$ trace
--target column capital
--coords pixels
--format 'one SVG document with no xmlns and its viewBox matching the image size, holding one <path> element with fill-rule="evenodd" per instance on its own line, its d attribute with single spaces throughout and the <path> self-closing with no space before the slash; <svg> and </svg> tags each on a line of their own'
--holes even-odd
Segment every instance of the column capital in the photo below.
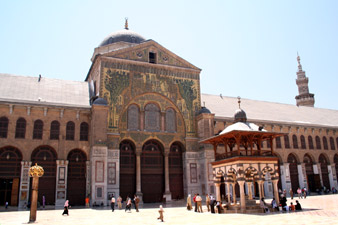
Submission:
<svg viewBox="0 0 338 225">
<path fill-rule="evenodd" d="M 240 185 L 244 185 L 245 184 L 245 180 L 237 180 L 238 184 Z"/>
<path fill-rule="evenodd" d="M 217 187 L 220 187 L 221 185 L 221 183 L 216 183 L 215 181 L 214 185 Z"/>
<path fill-rule="evenodd" d="M 137 151 L 135 152 L 136 156 L 141 156 L 142 152 L 143 151 Z"/>
</svg>

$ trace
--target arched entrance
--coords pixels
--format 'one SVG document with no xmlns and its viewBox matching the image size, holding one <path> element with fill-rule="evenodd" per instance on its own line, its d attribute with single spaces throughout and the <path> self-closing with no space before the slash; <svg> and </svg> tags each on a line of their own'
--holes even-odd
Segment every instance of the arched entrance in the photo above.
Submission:
<svg viewBox="0 0 338 225">
<path fill-rule="evenodd" d="M 17 148 L 9 146 L 0 149 L 0 205 L 4 205 L 8 201 L 10 206 L 17 206 L 18 202 L 19 184 L 20 183 L 21 169 L 22 154 Z"/>
<path fill-rule="evenodd" d="M 319 157 L 319 162 L 321 166 L 322 181 L 323 185 L 324 186 L 328 189 L 330 190 L 331 189 L 329 180 L 328 171 L 328 161 L 324 155 L 322 153 Z"/>
<path fill-rule="evenodd" d="M 32 166 L 36 163 L 44 169 L 44 175 L 40 178 L 39 179 L 39 183 L 38 200 L 42 206 L 42 199 L 44 195 L 45 197 L 45 204 L 48 205 L 54 205 L 55 203 L 55 199 L 56 177 L 56 166 L 57 154 L 53 148 L 49 146 L 40 146 L 34 150 L 31 156 Z M 32 179 L 30 183 L 31 185 L 32 183 Z M 31 192 L 31 187 L 30 189 L 30 194 Z"/>
<path fill-rule="evenodd" d="M 177 142 L 176 142 L 171 145 L 170 149 L 169 158 L 169 178 L 170 190 L 172 197 L 172 199 L 183 199 L 184 195 L 183 186 L 183 163 L 182 156 L 183 148 L 181 144 Z"/>
<path fill-rule="evenodd" d="M 164 189 L 164 165 L 163 148 L 161 144 L 155 140 L 150 140 L 143 145 L 141 157 L 141 190 L 143 194 L 143 200 L 145 203 L 156 202 L 161 202 L 163 197 Z"/>
<path fill-rule="evenodd" d="M 120 196 L 121 196 L 124 201 L 128 195 L 130 198 L 131 196 L 132 198 L 136 191 L 136 163 L 135 150 L 135 146 L 131 141 L 125 140 L 120 143 Z"/>
<path fill-rule="evenodd" d="M 314 173 L 313 166 L 313 161 L 309 154 L 305 154 L 303 162 L 304 162 L 305 166 L 307 181 L 308 186 L 309 190 L 307 191 L 314 191 L 318 188 L 321 188 L 319 187 L 315 187 L 319 184 L 316 185 L 316 177 Z"/>
<path fill-rule="evenodd" d="M 85 153 L 81 150 L 77 149 L 70 151 L 67 158 L 68 162 L 68 166 L 67 189 L 67 199 L 70 200 L 71 204 L 74 205 L 85 205 L 86 189 L 86 165 L 87 157 Z"/>
<path fill-rule="evenodd" d="M 297 189 L 300 187 L 299 183 L 298 170 L 298 163 L 296 158 L 293 154 L 289 154 L 287 161 L 289 164 L 290 177 L 291 181 L 291 186 L 294 193 L 296 193 Z"/>
</svg>

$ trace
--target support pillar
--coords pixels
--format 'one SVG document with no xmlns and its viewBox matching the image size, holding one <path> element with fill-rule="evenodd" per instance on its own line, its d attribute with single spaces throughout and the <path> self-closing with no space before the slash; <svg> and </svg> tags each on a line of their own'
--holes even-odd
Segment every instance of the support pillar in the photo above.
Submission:
<svg viewBox="0 0 338 225">
<path fill-rule="evenodd" d="M 260 199 L 264 198 L 264 188 L 263 190 L 264 181 L 262 180 L 258 180 L 257 183 L 258 183 L 259 193 L 259 197 Z"/>
<path fill-rule="evenodd" d="M 57 167 L 56 184 L 55 208 L 61 208 L 63 207 L 66 200 L 67 192 L 67 186 L 68 166 L 68 160 L 56 160 Z"/>
<path fill-rule="evenodd" d="M 278 177 L 272 179 L 273 187 L 273 191 L 275 200 L 277 204 L 278 207 L 279 203 L 279 199 L 278 184 Z"/>
<path fill-rule="evenodd" d="M 335 187 L 334 180 L 333 172 L 334 164 L 333 166 L 329 165 L 327 165 L 328 169 L 328 173 L 330 186 L 330 190 L 332 190 L 332 187 Z"/>
<path fill-rule="evenodd" d="M 169 157 L 170 149 L 165 149 L 165 191 L 164 196 L 166 199 L 166 201 L 170 201 L 172 200 L 171 195 L 170 188 L 169 169 Z"/>
<path fill-rule="evenodd" d="M 304 163 L 301 163 L 297 165 L 298 172 L 299 184 L 301 188 L 306 187 L 307 187 L 307 182 L 306 178 L 305 165 Z"/>
<path fill-rule="evenodd" d="M 26 207 L 24 206 L 27 206 L 29 198 L 29 188 L 30 184 L 29 173 L 29 169 L 31 165 L 32 162 L 25 161 L 21 161 L 21 177 L 19 197 L 19 201 L 18 208 L 21 209 Z"/>
<path fill-rule="evenodd" d="M 243 180 L 239 180 L 237 181 L 240 187 L 240 201 L 241 211 L 244 212 L 245 212 L 246 208 L 245 195 L 244 187 L 245 181 Z"/>
<path fill-rule="evenodd" d="M 252 184 L 254 183 L 250 182 L 246 182 L 248 187 L 248 199 L 251 200 L 253 199 L 252 194 Z"/>
<path fill-rule="evenodd" d="M 231 203 L 230 190 L 230 182 L 226 182 L 227 191 L 228 203 L 230 204 Z"/>
<path fill-rule="evenodd" d="M 233 195 L 232 193 L 233 197 L 233 204 L 236 204 L 236 193 L 235 186 L 236 182 L 234 182 L 232 183 Z"/>
<path fill-rule="evenodd" d="M 141 191 L 141 152 L 142 154 L 141 149 L 137 149 L 136 152 L 136 194 L 139 198 L 141 203 L 142 201 L 143 203 L 143 195 Z"/>
<path fill-rule="evenodd" d="M 215 181 L 216 193 L 216 201 L 221 201 L 221 195 L 220 188 L 221 184 L 217 182 L 217 184 Z"/>
</svg>

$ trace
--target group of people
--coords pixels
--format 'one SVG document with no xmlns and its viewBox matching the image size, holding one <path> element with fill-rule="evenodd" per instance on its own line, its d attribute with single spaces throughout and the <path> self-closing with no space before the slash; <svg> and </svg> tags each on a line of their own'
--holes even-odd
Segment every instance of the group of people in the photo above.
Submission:
<svg viewBox="0 0 338 225">
<path fill-rule="evenodd" d="M 135 194 L 133 199 L 128 196 L 127 196 L 126 201 L 125 212 L 127 212 L 127 209 L 130 213 L 131 211 L 132 205 L 133 203 L 136 211 L 137 212 L 139 212 L 139 204 L 140 200 L 138 196 L 136 195 Z M 112 196 L 111 201 L 111 208 L 113 213 L 115 209 L 115 204 L 117 201 L 117 205 L 120 210 L 122 209 L 122 205 L 123 201 L 121 196 L 119 196 L 116 200 L 113 194 Z"/>
<path fill-rule="evenodd" d="M 207 193 L 205 199 L 208 212 L 214 213 L 216 212 L 215 207 L 215 205 L 218 212 L 219 213 L 221 213 L 224 209 L 224 208 L 221 201 L 216 201 L 216 200 L 213 195 L 209 195 Z M 193 199 L 191 199 L 191 195 L 189 194 L 187 198 L 187 210 L 193 210 L 192 203 L 193 200 L 195 208 L 194 211 L 196 212 L 203 213 L 202 204 L 202 198 L 198 193 L 194 195 Z"/>
</svg>

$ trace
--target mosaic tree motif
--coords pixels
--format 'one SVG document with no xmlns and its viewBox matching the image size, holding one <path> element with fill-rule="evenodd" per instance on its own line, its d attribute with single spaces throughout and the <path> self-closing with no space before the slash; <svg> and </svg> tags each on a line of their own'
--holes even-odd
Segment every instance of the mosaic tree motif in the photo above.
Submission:
<svg viewBox="0 0 338 225">
<path fill-rule="evenodd" d="M 118 118 L 114 118 L 116 117 L 116 110 L 119 97 L 119 96 L 125 88 L 129 86 L 129 73 L 117 71 L 111 71 L 109 68 L 106 73 L 105 82 L 105 88 L 109 91 L 110 95 L 110 116 L 109 126 L 116 127 L 117 127 L 117 122 Z"/>
</svg>

